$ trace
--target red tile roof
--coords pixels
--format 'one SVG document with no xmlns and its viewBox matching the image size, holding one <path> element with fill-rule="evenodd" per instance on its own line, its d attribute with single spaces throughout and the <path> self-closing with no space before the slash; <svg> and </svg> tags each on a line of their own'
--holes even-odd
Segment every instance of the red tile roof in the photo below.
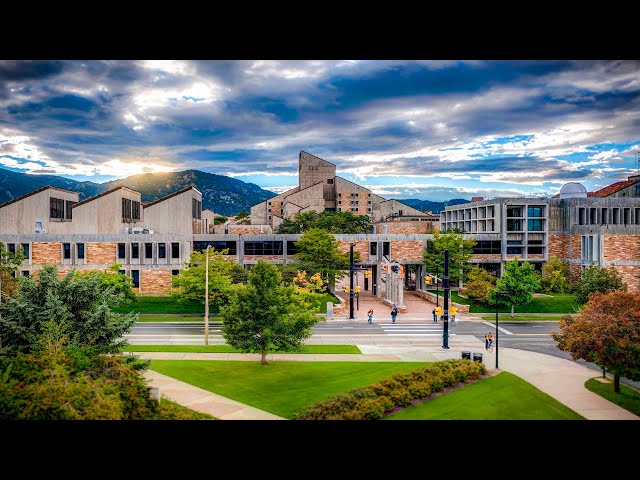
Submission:
<svg viewBox="0 0 640 480">
<path fill-rule="evenodd" d="M 483 201 L 484 199 L 484 197 L 478 196 L 477 197 L 473 197 L 471 198 L 471 202 L 476 202 Z"/>
<path fill-rule="evenodd" d="M 636 183 L 640 180 L 628 180 L 614 183 L 594 192 L 590 192 L 586 195 L 589 197 L 597 197 L 601 198 L 603 197 L 607 197 Z"/>
</svg>

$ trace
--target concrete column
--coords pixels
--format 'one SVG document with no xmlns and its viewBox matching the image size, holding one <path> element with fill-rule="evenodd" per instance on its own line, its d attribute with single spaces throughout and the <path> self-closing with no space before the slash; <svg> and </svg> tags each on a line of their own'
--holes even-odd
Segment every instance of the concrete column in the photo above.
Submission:
<svg viewBox="0 0 640 480">
<path fill-rule="evenodd" d="M 283 239 L 283 263 L 287 264 L 287 240 Z"/>
<path fill-rule="evenodd" d="M 402 282 L 399 282 L 398 287 L 397 303 L 396 301 L 397 307 L 404 306 L 404 300 L 403 296 L 404 294 L 404 290 Z"/>
</svg>

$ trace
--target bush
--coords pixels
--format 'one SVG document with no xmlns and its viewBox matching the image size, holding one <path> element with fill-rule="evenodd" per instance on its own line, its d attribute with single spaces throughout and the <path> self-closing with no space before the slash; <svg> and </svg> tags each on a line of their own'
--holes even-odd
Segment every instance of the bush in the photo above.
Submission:
<svg viewBox="0 0 640 480">
<path fill-rule="evenodd" d="M 450 359 L 444 361 L 436 362 L 408 373 L 399 373 L 364 388 L 355 389 L 345 394 L 337 395 L 325 401 L 317 402 L 304 411 L 296 415 L 294 419 L 305 420 L 369 420 L 382 418 L 385 413 L 399 406 L 405 407 L 410 405 L 414 399 L 423 399 L 432 393 L 440 391 L 444 388 L 466 380 L 470 378 L 476 378 L 487 371 L 483 363 L 462 359 Z"/>
</svg>

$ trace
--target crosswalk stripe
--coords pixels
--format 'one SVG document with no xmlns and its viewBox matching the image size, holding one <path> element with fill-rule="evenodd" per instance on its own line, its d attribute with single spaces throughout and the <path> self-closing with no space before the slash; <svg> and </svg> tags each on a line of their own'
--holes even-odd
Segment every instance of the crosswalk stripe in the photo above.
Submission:
<svg viewBox="0 0 640 480">
<path fill-rule="evenodd" d="M 397 333 L 390 333 L 387 335 L 392 336 L 442 336 L 442 333 L 415 333 L 411 334 Z M 449 336 L 454 336 L 457 334 L 449 334 Z"/>
</svg>

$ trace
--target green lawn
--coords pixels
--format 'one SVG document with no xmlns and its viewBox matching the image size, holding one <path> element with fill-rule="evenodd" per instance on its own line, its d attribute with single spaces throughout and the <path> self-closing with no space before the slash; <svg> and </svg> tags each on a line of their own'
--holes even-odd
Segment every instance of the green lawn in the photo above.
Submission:
<svg viewBox="0 0 640 480">
<path fill-rule="evenodd" d="M 127 345 L 124 350 L 130 352 L 175 352 L 198 353 L 238 353 L 239 351 L 230 346 L 231 345 L 211 345 L 207 346 L 203 345 Z M 360 354 L 361 352 L 356 345 L 305 345 L 303 351 L 294 353 L 317 354 Z M 272 352 L 275 353 L 283 353 L 281 352 Z"/>
<path fill-rule="evenodd" d="M 150 314 L 184 314 L 199 313 L 204 314 L 204 306 L 201 302 L 191 301 L 182 303 L 169 296 L 160 296 L 156 297 L 150 296 L 137 296 L 136 301 L 113 310 L 117 313 L 128 313 L 132 311 L 137 313 Z M 209 314 L 217 313 L 213 307 Z"/>
<path fill-rule="evenodd" d="M 534 297 L 529 304 L 515 307 L 515 313 L 567 313 L 571 314 L 575 313 L 579 307 L 575 300 L 574 294 L 563 294 L 551 293 L 549 297 Z M 459 296 L 457 292 L 451 292 L 451 301 L 465 305 L 470 305 L 470 313 L 495 313 L 495 305 L 491 306 L 484 305 Z M 499 307 L 499 312 L 511 312 L 510 307 Z M 438 296 L 443 296 L 441 291 Z"/>
<path fill-rule="evenodd" d="M 584 418 L 559 402 L 522 379 L 508 372 L 502 372 L 495 376 L 480 380 L 449 393 L 445 394 L 423 403 L 397 412 L 385 418 L 391 420 L 447 420 L 451 419 L 460 420 L 576 420 Z"/>
<path fill-rule="evenodd" d="M 427 364 L 420 362 L 295 362 L 275 361 L 263 366 L 259 362 L 229 361 L 152 360 L 151 369 L 161 373 L 210 391 L 286 418 L 292 418 L 295 413 L 301 411 L 317 401 L 325 400 L 334 395 L 372 384 L 397 372 L 408 372 Z"/>
<path fill-rule="evenodd" d="M 620 384 L 620 393 L 614 393 L 614 385 L 612 381 L 606 383 L 602 383 L 594 379 L 589 379 L 585 384 L 586 388 L 621 407 L 639 416 L 640 416 L 640 392 L 621 383 Z"/>
<path fill-rule="evenodd" d="M 319 313 L 326 314 L 327 302 L 331 302 L 335 304 L 340 304 L 339 300 L 331 294 L 325 293 L 323 297 L 312 303 L 312 307 L 320 307 Z"/>
<path fill-rule="evenodd" d="M 527 321 L 560 321 L 565 314 L 549 315 L 528 315 L 516 314 L 513 318 L 508 314 L 499 314 L 499 322 L 506 321 L 510 322 Z M 483 315 L 481 318 L 484 320 L 495 321 L 495 314 L 493 315 Z"/>
</svg>

